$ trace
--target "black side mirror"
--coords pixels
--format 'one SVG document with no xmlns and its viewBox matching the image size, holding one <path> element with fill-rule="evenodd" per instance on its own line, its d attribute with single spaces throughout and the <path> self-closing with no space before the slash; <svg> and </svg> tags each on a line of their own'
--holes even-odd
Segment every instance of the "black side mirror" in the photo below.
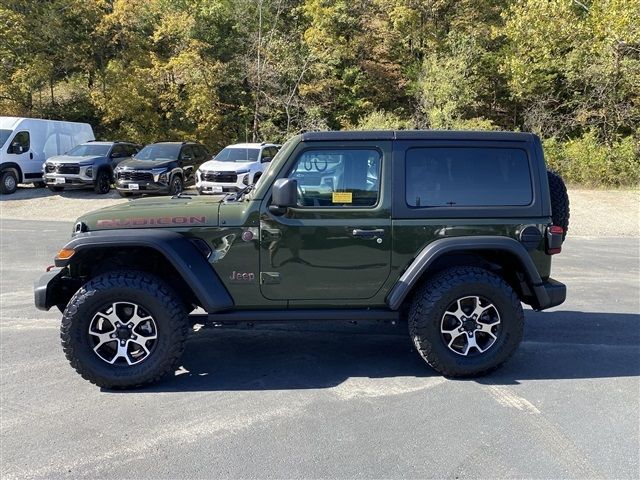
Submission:
<svg viewBox="0 0 640 480">
<path fill-rule="evenodd" d="M 283 215 L 289 207 L 297 207 L 298 184 L 296 179 L 282 178 L 275 181 L 273 185 L 272 196 L 272 203 L 269 207 L 270 212 L 276 215 Z"/>
<path fill-rule="evenodd" d="M 262 157 L 261 162 L 262 163 L 266 163 L 271 161 L 273 157 L 268 157 L 269 156 L 265 157 Z"/>
</svg>

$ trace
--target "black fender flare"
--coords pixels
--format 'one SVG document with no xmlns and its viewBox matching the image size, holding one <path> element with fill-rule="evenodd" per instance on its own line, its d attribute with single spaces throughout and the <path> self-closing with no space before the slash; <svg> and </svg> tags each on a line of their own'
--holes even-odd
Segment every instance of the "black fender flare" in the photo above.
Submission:
<svg viewBox="0 0 640 480">
<path fill-rule="evenodd" d="M 20 166 L 17 163 L 13 162 L 2 162 L 4 163 L 0 163 L 0 173 L 4 171 L 5 170 L 11 169 L 16 170 L 16 171 L 18 175 L 18 183 L 22 183 L 24 178 L 23 177 L 23 173 Z"/>
<path fill-rule="evenodd" d="M 129 230 L 110 230 L 87 232 L 78 234 L 69 242 L 65 245 L 64 249 L 72 249 L 77 253 L 65 260 L 55 258 L 56 267 L 64 267 L 71 263 L 78 252 L 86 252 L 96 248 L 125 247 L 146 247 L 155 250 L 164 256 L 182 277 L 202 306 L 209 313 L 224 310 L 233 307 L 234 303 L 226 288 L 213 268 L 198 248 L 186 237 L 176 232 L 158 229 L 133 229 Z"/>
<path fill-rule="evenodd" d="M 531 258 L 524 246 L 514 238 L 498 236 L 476 236 L 472 237 L 460 237 L 444 238 L 433 241 L 421 250 L 393 287 L 386 299 L 388 306 L 393 310 L 398 310 L 411 290 L 437 258 L 445 254 L 457 252 L 468 252 L 488 250 L 507 252 L 513 256 L 519 261 L 529 286 L 537 303 L 534 307 L 540 309 L 546 308 L 550 303 L 549 295 Z"/>
</svg>

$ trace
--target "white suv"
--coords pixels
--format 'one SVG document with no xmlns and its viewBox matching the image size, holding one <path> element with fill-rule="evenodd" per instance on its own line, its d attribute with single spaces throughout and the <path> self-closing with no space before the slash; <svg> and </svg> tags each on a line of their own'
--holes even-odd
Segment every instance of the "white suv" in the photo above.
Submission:
<svg viewBox="0 0 640 480">
<path fill-rule="evenodd" d="M 196 173 L 196 188 L 200 194 L 212 194 L 226 192 L 234 192 L 250 185 L 255 184 L 279 149 L 280 145 L 268 143 L 244 143 L 227 146 L 211 160 L 202 164 Z"/>
</svg>

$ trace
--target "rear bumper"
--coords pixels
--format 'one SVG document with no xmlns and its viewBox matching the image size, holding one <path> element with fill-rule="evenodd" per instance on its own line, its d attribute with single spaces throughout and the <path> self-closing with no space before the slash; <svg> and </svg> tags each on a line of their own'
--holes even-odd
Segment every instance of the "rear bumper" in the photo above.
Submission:
<svg viewBox="0 0 640 480">
<path fill-rule="evenodd" d="M 566 285 L 551 278 L 549 278 L 544 282 L 535 288 L 535 291 L 538 302 L 536 310 L 543 310 L 557 306 L 563 303 L 566 298 Z"/>
</svg>

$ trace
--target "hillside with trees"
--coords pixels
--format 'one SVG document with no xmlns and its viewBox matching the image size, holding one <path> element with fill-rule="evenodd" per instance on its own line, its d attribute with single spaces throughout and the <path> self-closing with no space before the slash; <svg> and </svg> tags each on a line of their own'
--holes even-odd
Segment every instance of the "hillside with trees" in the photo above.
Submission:
<svg viewBox="0 0 640 480">
<path fill-rule="evenodd" d="M 403 129 L 495 129 L 532 131 L 543 137 L 549 162 L 571 182 L 589 185 L 637 185 L 640 180 L 640 8 L 638 0 L 49 0 L 0 0 L 0 114 L 91 122 L 98 137 L 146 142 L 170 139 L 197 139 L 215 149 L 231 142 L 250 140 L 281 141 L 301 130 L 386 128 Z"/>
</svg>

